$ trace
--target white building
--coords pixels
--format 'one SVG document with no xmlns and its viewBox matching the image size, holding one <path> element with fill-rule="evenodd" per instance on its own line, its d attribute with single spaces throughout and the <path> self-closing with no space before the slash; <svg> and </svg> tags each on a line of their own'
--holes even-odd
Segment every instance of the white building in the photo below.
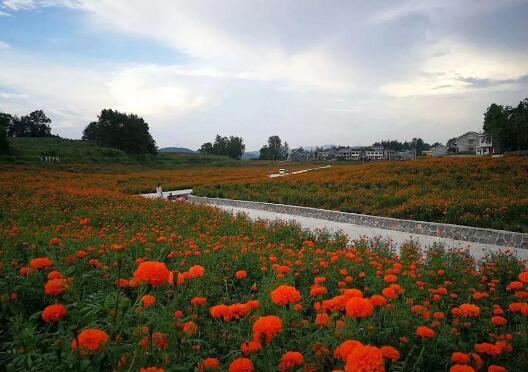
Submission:
<svg viewBox="0 0 528 372">
<path fill-rule="evenodd" d="M 366 159 L 373 160 L 383 160 L 384 156 L 384 147 L 382 146 L 371 146 L 373 147 L 366 148 L 365 151 L 365 155 Z"/>
<path fill-rule="evenodd" d="M 447 147 L 441 144 L 432 148 L 431 151 L 433 157 L 437 157 L 446 156 L 448 152 L 447 149 Z"/>
<path fill-rule="evenodd" d="M 476 147 L 476 154 L 479 155 L 491 155 L 494 153 L 494 149 L 491 137 L 485 134 L 479 134 L 478 143 Z"/>
</svg>

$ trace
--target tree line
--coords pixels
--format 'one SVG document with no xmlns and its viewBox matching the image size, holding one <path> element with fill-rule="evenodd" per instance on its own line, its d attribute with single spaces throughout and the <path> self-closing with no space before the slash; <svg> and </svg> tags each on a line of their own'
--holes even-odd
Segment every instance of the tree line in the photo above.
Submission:
<svg viewBox="0 0 528 372">
<path fill-rule="evenodd" d="M 525 98 L 515 107 L 492 104 L 488 107 L 484 115 L 483 130 L 486 134 L 492 137 L 496 151 L 499 153 L 513 151 L 528 150 L 528 98 Z"/>
<path fill-rule="evenodd" d="M 233 136 L 227 137 L 216 135 L 215 139 L 213 143 L 209 142 L 204 143 L 198 151 L 203 154 L 227 156 L 231 158 L 238 159 L 241 157 L 245 150 L 245 145 L 243 139 L 240 137 Z"/>
</svg>

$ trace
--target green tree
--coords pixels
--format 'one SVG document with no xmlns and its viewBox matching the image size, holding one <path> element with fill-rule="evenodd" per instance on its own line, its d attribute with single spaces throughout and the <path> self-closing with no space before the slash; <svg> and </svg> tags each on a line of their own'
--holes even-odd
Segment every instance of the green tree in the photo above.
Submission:
<svg viewBox="0 0 528 372">
<path fill-rule="evenodd" d="M 51 119 L 47 117 L 42 110 L 36 110 L 27 115 L 23 116 L 20 118 L 7 114 L 3 114 L 9 116 L 3 119 L 8 121 L 8 136 L 13 137 L 51 137 Z"/>
<path fill-rule="evenodd" d="M 134 114 L 128 114 L 109 109 L 103 109 L 98 117 L 98 121 L 89 123 L 83 132 L 83 139 L 96 142 L 98 145 L 120 149 L 131 154 L 144 154 L 148 153 L 153 154 L 157 153 L 156 145 L 150 133 L 148 124 L 140 117 Z"/>
<path fill-rule="evenodd" d="M 214 143 L 209 142 L 203 143 L 199 151 L 205 154 L 212 154 L 216 155 L 227 156 L 235 159 L 239 159 L 242 155 L 245 149 L 245 146 L 241 137 L 231 136 L 227 137 L 216 135 Z"/>
<path fill-rule="evenodd" d="M 0 154 L 5 154 L 9 153 L 9 143 L 7 139 L 8 128 L 10 123 L 12 119 L 11 115 L 3 113 L 0 113 Z"/>
</svg>

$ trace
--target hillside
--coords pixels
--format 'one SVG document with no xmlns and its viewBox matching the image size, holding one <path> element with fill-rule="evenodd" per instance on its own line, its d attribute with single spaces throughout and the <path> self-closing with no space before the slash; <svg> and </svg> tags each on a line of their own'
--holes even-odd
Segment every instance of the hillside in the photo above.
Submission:
<svg viewBox="0 0 528 372">
<path fill-rule="evenodd" d="M 162 148 L 158 149 L 158 152 L 169 153 L 198 153 L 195 151 L 187 148 L 181 147 L 164 147 L 166 148 Z"/>
<path fill-rule="evenodd" d="M 271 162 L 261 161 L 237 160 L 222 156 L 193 153 L 161 152 L 156 156 L 148 155 L 133 156 L 117 149 L 101 147 L 92 142 L 88 141 L 57 138 L 35 138 L 26 137 L 22 138 L 8 138 L 12 154 L 0 156 L 0 163 L 9 164 L 41 164 L 49 166 L 60 166 L 88 164 L 109 167 L 114 167 L 118 165 L 125 165 L 131 168 L 144 168 L 165 169 L 191 167 L 214 167 L 245 166 L 249 165 L 256 166 L 269 164 Z M 59 161 L 47 162 L 41 158 L 46 157 L 57 157 Z"/>
</svg>

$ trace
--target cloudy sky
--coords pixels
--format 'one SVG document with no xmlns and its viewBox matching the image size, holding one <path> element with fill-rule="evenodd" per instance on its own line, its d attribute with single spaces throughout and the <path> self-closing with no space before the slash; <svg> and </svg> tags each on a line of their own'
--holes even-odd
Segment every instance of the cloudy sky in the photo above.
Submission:
<svg viewBox="0 0 528 372">
<path fill-rule="evenodd" d="M 380 139 L 408 139 L 419 136 L 430 142 L 441 142 L 469 130 L 481 130 L 484 109 L 492 102 L 514 105 L 528 95 L 528 0 L 361 1 L 291 0 L 0 0 L 0 111 L 22 115 L 40 107 L 52 118 L 54 132 L 68 138 L 79 138 L 85 125 L 94 120 L 103 107 L 138 113 L 146 119 L 159 146 L 182 146 L 196 148 L 216 134 L 243 136 L 249 150 L 259 149 L 269 135 L 277 134 L 294 146 L 324 144 L 369 144 Z"/>
</svg>

